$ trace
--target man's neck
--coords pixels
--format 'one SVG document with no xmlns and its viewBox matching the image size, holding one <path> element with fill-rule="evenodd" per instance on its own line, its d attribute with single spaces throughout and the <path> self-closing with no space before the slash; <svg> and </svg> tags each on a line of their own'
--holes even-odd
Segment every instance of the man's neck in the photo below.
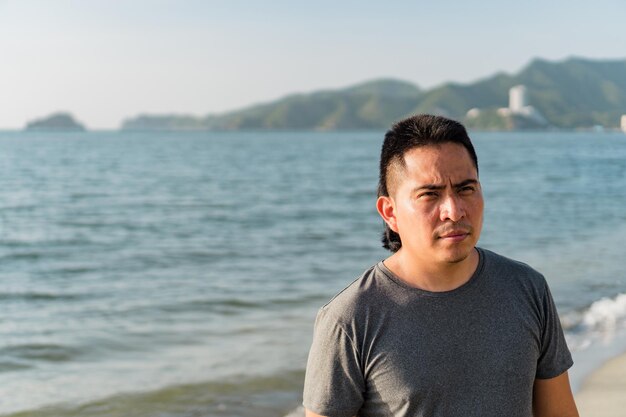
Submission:
<svg viewBox="0 0 626 417">
<path fill-rule="evenodd" d="M 468 282 L 478 267 L 479 259 L 479 255 L 476 248 L 473 249 L 468 257 L 461 261 L 454 263 L 428 264 L 417 259 L 401 249 L 384 261 L 386 267 L 409 285 L 414 287 L 433 292 L 441 292 L 453 290 Z"/>
</svg>

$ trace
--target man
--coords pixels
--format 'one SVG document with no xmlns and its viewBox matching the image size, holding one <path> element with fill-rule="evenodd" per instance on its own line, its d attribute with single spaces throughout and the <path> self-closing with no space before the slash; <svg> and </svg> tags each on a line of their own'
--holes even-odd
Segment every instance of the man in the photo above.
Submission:
<svg viewBox="0 0 626 417">
<path fill-rule="evenodd" d="M 377 208 L 386 225 L 382 245 L 394 254 L 368 270 L 321 309 L 318 314 L 305 378 L 304 401 L 307 416 L 349 417 L 354 416 L 511 416 L 568 417 L 578 416 L 567 374 L 572 362 L 549 289 L 543 276 L 526 265 L 476 247 L 483 221 L 483 200 L 475 151 L 464 126 L 441 116 L 418 115 L 399 122 L 386 134 L 381 154 Z"/>
</svg>

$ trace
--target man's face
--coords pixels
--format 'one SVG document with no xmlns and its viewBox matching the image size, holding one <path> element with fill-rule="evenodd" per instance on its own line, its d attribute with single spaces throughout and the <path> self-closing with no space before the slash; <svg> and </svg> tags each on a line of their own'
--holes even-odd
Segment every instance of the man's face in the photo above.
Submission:
<svg viewBox="0 0 626 417">
<path fill-rule="evenodd" d="M 438 146 L 425 146 L 412 149 L 404 154 L 405 168 L 401 167 L 393 173 L 390 201 L 393 217 L 386 220 L 392 229 L 400 235 L 402 243 L 401 251 L 409 251 L 409 255 L 424 265 L 437 265 L 461 262 L 469 256 L 477 242 L 481 231 L 484 205 L 478 175 L 468 151 L 461 144 L 445 143 Z"/>
</svg>

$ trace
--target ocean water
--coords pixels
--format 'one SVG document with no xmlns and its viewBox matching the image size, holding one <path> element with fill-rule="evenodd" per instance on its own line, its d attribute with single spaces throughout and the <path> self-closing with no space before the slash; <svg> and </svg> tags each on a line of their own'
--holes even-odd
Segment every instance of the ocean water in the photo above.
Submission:
<svg viewBox="0 0 626 417">
<path fill-rule="evenodd" d="M 0 416 L 273 416 L 298 415 L 305 364 L 316 310 L 369 266 L 386 256 L 378 241 L 382 226 L 374 207 L 378 159 L 383 132 L 333 133 L 148 133 L 94 132 L 63 134 L 0 132 Z M 626 273 L 623 266 L 626 243 L 626 135 L 615 133 L 473 133 L 486 202 L 485 224 L 479 245 L 526 262 L 543 272 L 550 283 L 576 363 L 570 373 L 576 389 L 587 373 L 610 356 L 626 351 Z"/>
</svg>

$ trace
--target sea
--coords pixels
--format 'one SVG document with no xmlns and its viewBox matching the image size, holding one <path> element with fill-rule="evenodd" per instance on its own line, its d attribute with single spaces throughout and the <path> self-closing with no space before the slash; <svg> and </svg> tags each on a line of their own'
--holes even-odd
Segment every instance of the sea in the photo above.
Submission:
<svg viewBox="0 0 626 417">
<path fill-rule="evenodd" d="M 306 359 L 317 309 L 369 267 L 389 255 L 380 245 L 382 222 L 375 209 L 379 154 L 384 132 L 92 132 L 56 133 L 0 131 L 0 417 L 108 417 L 299 416 Z M 588 374 L 609 358 L 626 351 L 626 135 L 618 132 L 554 132 L 471 132 L 478 155 L 485 202 L 485 221 L 479 246 L 528 263 L 547 276 L 575 362 L 569 374 L 577 391 Z"/>
</svg>

